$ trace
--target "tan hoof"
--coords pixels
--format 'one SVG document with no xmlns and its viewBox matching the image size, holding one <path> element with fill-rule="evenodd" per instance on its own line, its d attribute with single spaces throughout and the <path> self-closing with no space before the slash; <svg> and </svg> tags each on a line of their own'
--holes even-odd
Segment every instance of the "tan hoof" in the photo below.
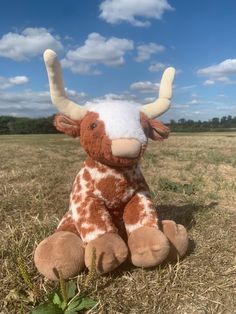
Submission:
<svg viewBox="0 0 236 314">
<path fill-rule="evenodd" d="M 128 249 L 125 243 L 119 235 L 115 233 L 107 233 L 95 239 L 88 243 L 85 249 L 85 264 L 90 270 L 92 259 L 93 252 L 95 249 L 96 259 L 96 270 L 98 274 L 103 274 L 111 271 L 115 269 L 127 259 L 128 253 Z"/>
<path fill-rule="evenodd" d="M 161 228 L 166 236 L 170 242 L 171 246 L 170 247 L 170 252 L 168 258 L 168 259 L 173 260 L 177 260 L 178 257 L 182 257 L 186 254 L 188 247 L 189 241 L 187 231 L 184 226 L 180 224 L 176 224 L 174 221 L 170 220 L 164 220 L 159 224 L 161 224 Z"/>
<path fill-rule="evenodd" d="M 128 244 L 131 254 L 131 260 L 134 265 L 140 267 L 152 267 L 157 265 L 164 261 L 167 257 L 170 249 L 168 240 L 164 234 L 159 230 L 155 228 L 151 227 L 141 227 L 131 233 L 128 239 Z"/>
<path fill-rule="evenodd" d="M 60 271 L 65 279 L 78 275 L 84 268 L 84 249 L 82 241 L 79 237 L 73 233 L 66 231 L 58 231 L 52 235 L 42 241 L 37 247 L 34 254 L 34 261 L 37 268 L 39 272 L 49 279 L 54 280 L 58 280 L 58 272 Z"/>
</svg>

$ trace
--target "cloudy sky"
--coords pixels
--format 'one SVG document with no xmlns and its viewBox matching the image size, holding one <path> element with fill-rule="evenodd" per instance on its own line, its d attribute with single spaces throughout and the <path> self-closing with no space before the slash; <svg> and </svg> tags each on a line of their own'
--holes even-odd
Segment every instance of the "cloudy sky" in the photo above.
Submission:
<svg viewBox="0 0 236 314">
<path fill-rule="evenodd" d="M 62 64 L 65 84 L 69 97 L 83 105 L 87 100 L 108 98 L 133 100 L 143 103 L 151 102 L 157 95 L 160 78 L 164 68 L 171 65 L 178 69 L 174 85 L 174 94 L 172 108 L 163 118 L 164 121 L 181 118 L 199 120 L 204 120 L 225 115 L 236 115 L 236 41 L 235 37 L 236 23 L 236 0 L 219 1 L 211 0 L 89 0 L 34 1 L 22 0 L 0 0 L 0 115 L 28 116 L 32 117 L 47 116 L 56 112 L 50 101 L 47 78 L 42 56 L 44 49 L 51 48 L 57 52 Z"/>
</svg>

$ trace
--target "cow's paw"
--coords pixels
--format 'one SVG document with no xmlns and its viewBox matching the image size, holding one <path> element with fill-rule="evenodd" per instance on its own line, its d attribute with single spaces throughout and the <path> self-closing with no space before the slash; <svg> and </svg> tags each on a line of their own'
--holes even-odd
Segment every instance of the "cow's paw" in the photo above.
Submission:
<svg viewBox="0 0 236 314">
<path fill-rule="evenodd" d="M 170 247 L 169 242 L 166 236 L 159 230 L 153 227 L 141 227 L 132 232 L 129 236 L 128 241 L 128 245 L 130 250 L 131 256 L 131 260 L 134 265 L 140 267 L 152 267 L 157 265 L 164 261 L 168 257 Z"/>
<path fill-rule="evenodd" d="M 174 221 L 170 220 L 164 220 L 160 222 L 161 228 L 164 234 L 165 234 L 168 239 L 170 243 L 170 250 L 168 258 L 170 260 L 177 260 L 178 257 L 182 257 L 186 254 L 188 247 L 189 241 L 187 231 L 184 226 L 180 224 L 176 224 Z"/>
<path fill-rule="evenodd" d="M 34 254 L 34 261 L 37 268 L 39 272 L 49 279 L 54 280 L 59 280 L 58 275 L 60 271 L 64 279 L 73 277 L 79 274 L 85 267 L 84 262 L 84 247 L 82 241 L 78 236 L 71 232 L 65 231 L 59 231 L 43 240 L 37 247 Z"/>
<path fill-rule="evenodd" d="M 118 267 L 122 263 L 127 259 L 128 253 L 128 249 L 125 243 L 119 235 L 115 233 L 107 233 L 93 240 L 88 243 L 85 249 L 85 265 L 91 270 L 93 252 L 95 252 L 96 259 L 95 264 L 96 262 L 96 270 L 98 274 L 103 274 L 111 271 Z"/>
</svg>

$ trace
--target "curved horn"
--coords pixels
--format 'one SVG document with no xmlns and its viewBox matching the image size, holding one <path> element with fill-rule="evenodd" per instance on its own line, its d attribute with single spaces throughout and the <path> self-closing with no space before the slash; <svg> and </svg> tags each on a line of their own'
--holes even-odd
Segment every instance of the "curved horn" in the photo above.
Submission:
<svg viewBox="0 0 236 314">
<path fill-rule="evenodd" d="M 168 67 L 164 72 L 160 83 L 159 94 L 159 98 L 155 101 L 149 104 L 142 106 L 141 111 L 142 111 L 150 118 L 155 118 L 161 115 L 168 110 L 171 104 L 172 90 L 172 85 L 174 78 L 175 73 L 175 69 L 172 67 Z"/>
<path fill-rule="evenodd" d="M 49 82 L 51 98 L 52 102 L 59 110 L 61 112 L 73 119 L 80 120 L 86 113 L 86 109 L 80 106 L 74 102 L 67 98 L 65 91 L 61 71 L 61 67 L 59 62 L 57 58 L 57 54 L 53 51 L 47 48 L 43 55 L 47 71 Z"/>
</svg>

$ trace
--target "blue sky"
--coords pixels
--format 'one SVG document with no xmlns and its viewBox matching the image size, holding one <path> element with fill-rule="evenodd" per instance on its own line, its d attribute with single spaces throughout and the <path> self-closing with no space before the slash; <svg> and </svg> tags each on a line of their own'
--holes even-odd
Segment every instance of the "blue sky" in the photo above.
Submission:
<svg viewBox="0 0 236 314">
<path fill-rule="evenodd" d="M 47 77 L 42 58 L 43 51 L 47 48 L 55 49 L 62 63 L 64 80 L 69 97 L 81 104 L 98 97 L 101 101 L 105 98 L 134 100 L 141 103 L 151 102 L 158 94 L 158 85 L 164 68 L 171 65 L 177 69 L 172 107 L 163 117 L 163 121 L 183 119 L 204 120 L 225 115 L 236 115 L 236 42 L 235 38 L 236 22 L 236 0 L 215 1 L 211 0 L 100 0 L 34 1 L 0 0 L 0 115 L 8 115 L 38 117 L 51 115 L 56 111 L 50 102 Z"/>
</svg>

